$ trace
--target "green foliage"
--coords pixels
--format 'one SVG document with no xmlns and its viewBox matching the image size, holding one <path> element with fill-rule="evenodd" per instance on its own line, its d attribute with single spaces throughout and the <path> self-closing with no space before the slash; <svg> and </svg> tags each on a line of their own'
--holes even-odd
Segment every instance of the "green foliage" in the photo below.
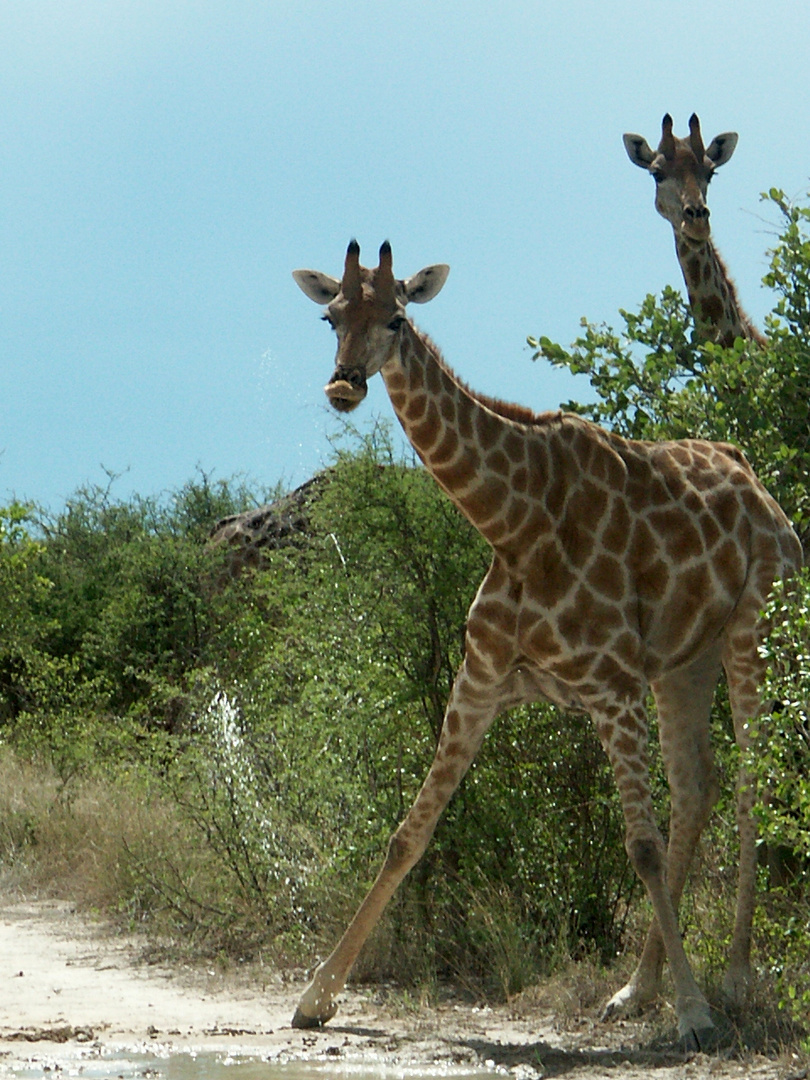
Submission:
<svg viewBox="0 0 810 1080">
<path fill-rule="evenodd" d="M 783 1006 L 798 1020 L 805 1020 L 810 1009 L 810 925 L 806 901 L 810 888 L 810 570 L 806 567 L 799 577 L 775 588 L 766 612 L 772 628 L 761 651 L 768 665 L 763 694 L 776 705 L 753 726 L 753 745 L 747 765 L 758 781 L 761 797 L 758 814 L 765 841 L 786 855 L 786 881 L 773 900 L 772 920 L 764 920 L 763 930 L 769 944 L 771 972 L 776 976 Z"/>
</svg>

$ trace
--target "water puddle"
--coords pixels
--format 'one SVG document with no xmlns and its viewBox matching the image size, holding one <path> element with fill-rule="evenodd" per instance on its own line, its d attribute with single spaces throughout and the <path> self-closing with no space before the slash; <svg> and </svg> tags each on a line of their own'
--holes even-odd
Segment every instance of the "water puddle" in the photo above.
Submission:
<svg viewBox="0 0 810 1080">
<path fill-rule="evenodd" d="M 381 1065 L 374 1067 L 367 1063 L 290 1061 L 281 1063 L 250 1056 L 208 1052 L 171 1054 L 166 1056 L 126 1051 L 108 1051 L 99 1056 L 82 1056 L 71 1060 L 43 1055 L 15 1065 L 10 1075 L 17 1080 L 67 1080 L 73 1078 L 84 1080 L 433 1080 L 440 1077 L 449 1080 L 493 1080 L 493 1070 L 447 1065 Z"/>
</svg>

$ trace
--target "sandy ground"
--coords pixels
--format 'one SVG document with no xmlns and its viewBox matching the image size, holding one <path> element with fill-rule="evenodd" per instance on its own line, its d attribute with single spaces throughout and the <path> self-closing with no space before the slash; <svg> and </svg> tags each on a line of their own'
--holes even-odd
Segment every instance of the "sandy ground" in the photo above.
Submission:
<svg viewBox="0 0 810 1080">
<path fill-rule="evenodd" d="M 265 1061 L 333 1063 L 322 1075 L 337 1075 L 351 1062 L 393 1067 L 443 1065 L 479 1067 L 522 1080 L 545 1076 L 619 1080 L 689 1078 L 796 1080 L 809 1075 L 796 1061 L 700 1055 L 689 1057 L 649 1049 L 649 1034 L 641 1024 L 604 1024 L 587 1017 L 559 1024 L 552 1015 L 516 1014 L 514 1009 L 480 1009 L 448 1003 L 436 1009 L 390 1012 L 373 991 L 347 991 L 337 1017 L 323 1030 L 302 1033 L 288 1026 L 301 986 L 286 984 L 275 974 L 241 987 L 210 973 L 146 964 L 137 942 L 116 937 L 56 901 L 4 902 L 0 899 L 0 1073 L 1 1077 L 94 1073 L 88 1062 L 124 1048 L 161 1055 L 192 1052 L 255 1055 Z"/>
</svg>

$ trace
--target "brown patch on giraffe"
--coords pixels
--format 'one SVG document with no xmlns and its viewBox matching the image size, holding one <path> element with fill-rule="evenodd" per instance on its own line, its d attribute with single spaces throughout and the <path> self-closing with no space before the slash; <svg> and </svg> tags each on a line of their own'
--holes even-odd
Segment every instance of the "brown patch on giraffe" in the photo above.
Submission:
<svg viewBox="0 0 810 1080">
<path fill-rule="evenodd" d="M 593 666 L 594 658 L 594 652 L 590 651 L 570 655 L 561 660 L 554 661 L 551 666 L 551 670 L 555 678 L 564 683 L 571 685 L 575 685 L 583 680 L 590 672 Z"/>
<path fill-rule="evenodd" d="M 528 464 L 530 479 L 530 486 L 540 494 L 546 485 L 549 474 L 549 461 L 548 454 L 545 444 L 539 439 L 531 439 L 528 445 Z"/>
<path fill-rule="evenodd" d="M 514 621 L 514 611 L 512 607 L 506 604 L 496 596 L 484 596 L 477 601 L 475 607 L 475 614 L 476 618 L 493 625 L 496 630 L 501 630 L 505 626 L 510 626 Z"/>
<path fill-rule="evenodd" d="M 389 392 L 400 393 L 406 392 L 407 387 L 407 382 L 404 373 L 400 370 L 396 370 L 388 376 L 387 388 Z"/>
<path fill-rule="evenodd" d="M 529 505 L 527 501 L 513 495 L 509 501 L 506 518 L 506 525 L 508 533 L 511 536 L 518 532 L 529 511 Z"/>
<path fill-rule="evenodd" d="M 514 539 L 515 544 L 522 552 L 531 551 L 540 537 L 552 531 L 553 523 L 551 518 L 542 505 L 533 505 L 527 518 Z"/>
<path fill-rule="evenodd" d="M 443 390 L 442 381 L 442 370 L 438 365 L 432 364 L 425 364 L 424 371 L 424 386 L 431 398 L 436 399 L 440 397 Z"/>
<path fill-rule="evenodd" d="M 609 687 L 614 696 L 620 701 L 631 702 L 638 701 L 641 694 L 641 688 L 638 677 L 623 667 L 614 657 L 608 655 L 601 658 L 593 671 L 593 675 L 602 686 Z"/>
<path fill-rule="evenodd" d="M 451 490 L 461 490 L 465 488 L 477 477 L 480 466 L 480 457 L 475 449 L 466 448 L 460 459 L 450 464 L 432 469 L 433 474 L 442 485 Z"/>
<path fill-rule="evenodd" d="M 454 425 L 456 421 L 456 407 L 454 399 L 450 394 L 444 394 L 440 400 L 440 413 L 444 421 L 450 425 Z"/>
<path fill-rule="evenodd" d="M 718 523 L 722 533 L 727 534 L 732 532 L 738 520 L 741 507 L 738 499 L 733 490 L 724 489 L 711 498 L 710 509 Z"/>
<path fill-rule="evenodd" d="M 525 644 L 526 653 L 531 659 L 540 664 L 560 654 L 562 649 L 557 632 L 548 620 L 542 618 L 527 630 L 520 633 L 520 641 Z"/>
<path fill-rule="evenodd" d="M 627 479 L 627 466 L 622 456 L 612 447 L 605 447 L 601 452 L 595 452 L 591 473 L 594 480 L 602 483 L 611 490 L 620 492 L 624 489 Z M 608 433 L 602 432 L 603 437 L 612 437 Z"/>
<path fill-rule="evenodd" d="M 424 415 L 428 401 L 427 395 L 423 392 L 418 392 L 411 395 L 404 410 L 404 416 L 407 421 L 416 421 Z"/>
<path fill-rule="evenodd" d="M 614 499 L 607 517 L 607 524 L 603 531 L 600 539 L 603 546 L 608 552 L 617 556 L 622 555 L 627 548 L 630 538 L 631 529 L 630 516 L 625 502 L 621 499 Z"/>
<path fill-rule="evenodd" d="M 583 426 L 575 428 L 572 449 L 580 465 L 580 469 L 584 473 L 590 472 L 594 457 L 597 452 L 598 442 L 594 437 L 593 429 Z"/>
<path fill-rule="evenodd" d="M 706 510 L 698 515 L 697 520 L 702 533 L 705 546 L 707 550 L 711 550 L 719 540 L 722 534 L 714 518 Z"/>
<path fill-rule="evenodd" d="M 497 416 L 482 408 L 475 416 L 475 429 L 477 437 L 477 443 L 484 453 L 490 450 L 500 441 L 501 433 L 501 426 Z"/>
<path fill-rule="evenodd" d="M 660 558 L 647 566 L 644 571 L 638 574 L 636 578 L 636 584 L 638 593 L 645 603 L 656 606 L 660 605 L 667 595 L 670 583 L 670 570 L 668 564 Z"/>
<path fill-rule="evenodd" d="M 586 577 L 587 582 L 595 591 L 611 600 L 618 601 L 625 595 L 625 581 L 623 568 L 617 559 L 607 554 L 600 554 L 592 562 L 587 572 Z"/>
<path fill-rule="evenodd" d="M 442 428 L 442 425 L 435 402 L 429 400 L 424 419 L 420 422 L 416 423 L 409 427 L 408 434 L 424 451 L 428 451 L 436 441 Z"/>
<path fill-rule="evenodd" d="M 638 635 L 628 630 L 626 630 L 616 638 L 611 647 L 611 650 L 618 659 L 618 660 L 629 668 L 637 667 L 639 662 L 640 644 Z"/>
<path fill-rule="evenodd" d="M 612 741 L 613 750 L 627 757 L 638 753 L 638 740 L 629 734 L 622 732 L 614 737 Z M 629 770 L 627 772 L 629 776 Z"/>
<path fill-rule="evenodd" d="M 583 613 L 578 605 L 574 604 L 561 612 L 557 617 L 557 625 L 560 636 L 565 640 L 567 647 L 577 649 L 584 641 Z"/>
<path fill-rule="evenodd" d="M 454 427 L 447 427 L 438 445 L 430 454 L 430 461 L 431 467 L 441 466 L 445 464 L 456 456 L 459 448 L 459 439 Z"/>
<path fill-rule="evenodd" d="M 447 730 L 448 734 L 452 736 L 457 734 L 460 728 L 460 722 L 459 715 L 457 710 L 450 710 L 445 717 L 443 726 Z"/>
<path fill-rule="evenodd" d="M 577 520 L 581 527 L 592 533 L 596 532 L 607 508 L 608 494 L 603 487 L 587 479 L 583 479 L 581 483 L 570 494 L 566 509 L 566 516 L 570 515 Z"/>
<path fill-rule="evenodd" d="M 577 515 L 572 512 L 569 504 L 562 519 L 557 527 L 556 536 L 571 566 L 579 569 L 587 562 L 593 548 L 593 537 L 586 531 Z"/>
<path fill-rule="evenodd" d="M 665 509 L 653 510 L 648 516 L 649 523 L 659 537 L 671 559 L 677 564 L 702 555 L 704 550 L 702 536 L 689 517 L 685 515 L 678 506 Z"/>
<path fill-rule="evenodd" d="M 528 470 L 525 466 L 521 466 L 514 471 L 511 477 L 512 489 L 522 494 L 527 492 L 529 475 Z"/>
<path fill-rule="evenodd" d="M 634 455 L 628 455 L 627 463 L 628 467 L 628 475 L 626 489 L 626 496 L 629 507 L 632 513 L 637 514 L 647 509 L 651 506 L 663 506 L 671 503 L 671 498 L 661 477 L 654 472 L 650 470 L 649 463 Z"/>
<path fill-rule="evenodd" d="M 629 561 L 631 568 L 638 572 L 651 564 L 658 557 L 659 545 L 650 527 L 645 519 L 641 518 L 636 520 L 634 527 L 632 528 L 629 553 Z"/>
<path fill-rule="evenodd" d="M 700 301 L 700 309 L 703 317 L 707 322 L 719 324 L 722 320 L 724 315 L 724 307 L 722 302 L 717 296 L 710 296 Z"/>
<path fill-rule="evenodd" d="M 562 600 L 571 588 L 576 580 L 575 574 L 570 569 L 566 555 L 560 549 L 556 542 L 552 541 L 544 545 L 535 564 L 538 576 L 538 595 L 542 598 L 542 602 L 549 607 L 553 607 Z"/>
<path fill-rule="evenodd" d="M 474 436 L 473 429 L 474 404 L 470 399 L 462 396 L 456 402 L 457 419 L 458 431 L 460 438 L 467 442 L 471 442 Z"/>
<path fill-rule="evenodd" d="M 717 579 L 723 587 L 727 596 L 735 599 L 740 593 L 745 581 L 746 570 L 738 546 L 731 540 L 727 538 L 720 546 L 714 555 L 712 565 Z"/>
<path fill-rule="evenodd" d="M 779 547 L 780 553 L 785 563 L 785 568 L 795 565 L 801 565 L 802 555 L 801 547 L 798 543 L 797 538 L 792 534 L 787 534 L 779 537 Z"/>
<path fill-rule="evenodd" d="M 703 538 L 699 529 L 694 526 L 691 517 L 687 517 L 683 512 L 677 511 L 671 515 L 673 520 L 673 527 L 672 532 L 667 532 L 663 537 L 665 549 L 676 565 L 687 561 L 687 559 L 700 557 L 704 553 Z M 649 518 L 656 516 L 653 511 Z M 651 521 L 653 528 L 657 522 Z M 661 517 L 667 512 L 661 511 Z"/>
<path fill-rule="evenodd" d="M 583 624 L 584 641 L 593 648 L 602 649 L 606 647 L 625 623 L 625 619 L 621 609 L 598 598 L 581 586 L 577 593 L 575 604 L 580 613 L 579 617 Z"/>
<path fill-rule="evenodd" d="M 545 496 L 545 501 L 548 511 L 552 518 L 560 518 L 565 502 L 568 491 L 568 486 L 564 477 L 554 472 L 552 467 L 552 475 L 553 479 L 547 488 Z"/>
<path fill-rule="evenodd" d="M 442 787 L 446 787 L 454 790 L 457 785 L 460 775 L 460 770 L 458 766 L 454 764 L 446 764 L 432 770 L 432 776 L 438 786 Z"/>
<path fill-rule="evenodd" d="M 500 447 L 498 447 L 490 452 L 485 459 L 485 466 L 493 472 L 501 476 L 508 477 L 510 472 L 510 462 L 506 455 Z"/>
<path fill-rule="evenodd" d="M 439 753 L 444 758 L 457 758 L 463 755 L 464 749 L 464 745 L 459 739 L 455 738 L 440 742 Z"/>
<path fill-rule="evenodd" d="M 525 461 L 526 453 L 526 442 L 525 437 L 514 430 L 508 430 L 503 440 L 503 449 L 506 455 L 512 464 L 519 464 Z"/>
<path fill-rule="evenodd" d="M 506 635 L 498 628 L 493 629 L 485 620 L 478 620 L 476 606 L 470 614 L 467 630 L 467 638 L 473 645 L 479 655 L 478 665 L 472 665 L 473 670 L 477 667 L 481 669 L 482 678 L 487 680 L 493 666 L 498 670 L 506 671 L 514 659 L 514 650 L 512 638 Z M 514 623 L 514 617 L 510 612 L 510 623 Z M 486 656 L 487 664 L 482 660 Z"/>
<path fill-rule="evenodd" d="M 683 662 L 685 656 L 691 654 L 702 635 L 696 623 L 702 607 L 710 580 L 706 566 L 702 565 L 680 576 L 677 589 L 673 590 L 667 601 L 666 619 L 662 621 L 662 630 L 659 645 L 667 654 L 674 665 Z"/>
<path fill-rule="evenodd" d="M 482 534 L 493 548 L 500 548 L 507 544 L 513 537 L 513 533 L 504 517 L 502 515 L 496 520 L 491 521 L 481 528 Z"/>
<path fill-rule="evenodd" d="M 696 288 L 700 285 L 703 267 L 700 259 L 696 254 L 685 261 L 685 266 L 688 284 Z"/>
<path fill-rule="evenodd" d="M 469 493 L 460 498 L 459 503 L 465 513 L 475 520 L 478 526 L 484 526 L 502 511 L 503 505 L 509 495 L 509 488 L 505 481 L 498 478 L 490 477 Z"/>
</svg>

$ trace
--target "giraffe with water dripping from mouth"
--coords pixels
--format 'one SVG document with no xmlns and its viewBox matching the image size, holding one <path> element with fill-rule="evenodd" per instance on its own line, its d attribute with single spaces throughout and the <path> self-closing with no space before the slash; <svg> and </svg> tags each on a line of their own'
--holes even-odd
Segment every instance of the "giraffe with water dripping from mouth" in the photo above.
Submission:
<svg viewBox="0 0 810 1080">
<path fill-rule="evenodd" d="M 627 1013 L 657 995 L 665 957 L 674 981 L 679 1031 L 687 1046 L 706 1046 L 714 1030 L 707 1002 L 693 977 L 680 935 L 676 912 L 692 854 L 719 793 L 707 723 L 715 685 L 725 669 L 738 742 L 747 745 L 747 723 L 759 710 L 761 609 L 774 580 L 791 574 L 801 563 L 801 549 L 790 524 L 736 447 L 698 440 L 652 443 L 625 440 L 580 417 L 560 412 L 539 413 L 476 393 L 464 384 L 407 316 L 406 304 L 428 302 L 441 290 L 450 268 L 432 265 L 405 281 L 394 278 L 390 244 L 382 244 L 377 269 L 361 267 L 359 246 L 350 243 L 341 280 L 311 269 L 294 271 L 295 281 L 310 299 L 326 306 L 324 317 L 337 334 L 336 368 L 325 389 L 329 400 L 341 412 L 356 408 L 366 395 L 368 378 L 380 372 L 398 420 L 429 473 L 492 547 L 492 562 L 468 614 L 464 657 L 449 698 L 436 754 L 419 794 L 391 839 L 380 873 L 332 954 L 318 967 L 297 1008 L 292 1024 L 299 1027 L 322 1025 L 336 1013 L 338 996 L 364 943 L 402 879 L 421 857 L 443 812 L 497 715 L 516 705 L 541 700 L 590 714 L 615 776 L 624 814 L 626 851 L 650 898 L 656 918 L 632 981 L 608 1002 L 607 1014 Z M 654 819 L 648 762 L 646 697 L 653 692 L 671 795 L 670 833 L 666 845 Z M 745 856 L 727 984 L 737 993 L 748 983 L 755 865 Z M 742 785 L 738 807 L 742 846 L 754 856 L 749 787 Z"/>
<path fill-rule="evenodd" d="M 738 137 L 736 132 L 725 132 L 713 138 L 708 147 L 704 147 L 699 119 L 695 113 L 690 117 L 688 139 L 674 137 L 672 117 L 667 113 L 662 120 L 662 135 L 657 150 L 653 151 L 642 136 L 628 132 L 622 137 L 630 161 L 651 173 L 655 183 L 655 206 L 659 213 L 672 225 L 678 259 L 684 279 L 699 341 L 731 346 L 738 337 L 765 345 L 765 339 L 742 308 L 733 282 L 711 239 L 710 212 L 706 201 L 708 186 L 717 168 L 727 163 L 736 148 Z"/>
</svg>

